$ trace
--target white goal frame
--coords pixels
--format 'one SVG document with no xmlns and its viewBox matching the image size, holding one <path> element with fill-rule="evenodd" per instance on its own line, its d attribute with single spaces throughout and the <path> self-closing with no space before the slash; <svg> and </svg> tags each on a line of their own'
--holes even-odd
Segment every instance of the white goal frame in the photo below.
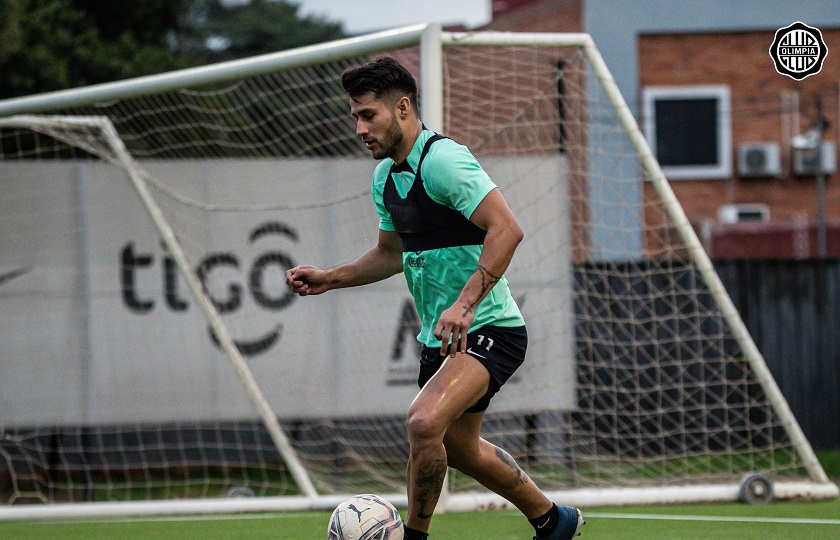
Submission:
<svg viewBox="0 0 840 540">
<path fill-rule="evenodd" d="M 199 278 L 191 267 L 186 254 L 178 241 L 175 233 L 167 221 L 161 209 L 151 194 L 141 173 L 119 136 L 111 120 L 107 117 L 53 116 L 19 115 L 0 119 L 0 127 L 51 131 L 55 129 L 84 128 L 99 130 L 116 159 L 115 163 L 125 172 L 159 234 L 174 258 L 177 266 L 187 283 L 218 340 L 221 348 L 241 383 L 276 447 L 301 491 L 306 497 L 316 497 L 317 493 L 313 484 L 256 381 L 251 371 L 221 320 L 218 310 L 203 291 Z"/>
<path fill-rule="evenodd" d="M 21 505 L 0 508 L 0 520 L 62 519 L 86 517 L 197 514 L 319 509 L 331 509 L 345 497 L 338 495 L 319 495 L 222 322 L 215 307 L 206 296 L 187 259 L 110 120 L 105 117 L 42 117 L 47 111 L 255 75 L 388 49 L 420 44 L 421 57 L 421 96 L 425 123 L 432 129 L 443 129 L 443 95 L 442 48 L 447 45 L 470 46 L 564 46 L 582 49 L 611 103 L 644 168 L 743 353 L 808 472 L 809 481 L 777 483 L 773 486 L 775 498 L 824 499 L 838 497 L 838 487 L 830 482 L 711 263 L 593 41 L 588 34 L 551 34 L 490 32 L 468 33 L 444 33 L 438 24 L 419 25 L 241 60 L 126 81 L 0 101 L 0 127 L 34 127 L 40 122 L 85 125 L 99 129 L 106 137 L 120 167 L 124 170 L 192 290 L 237 375 L 301 491 L 302 496 L 180 501 Z M 734 501 L 739 499 L 739 485 L 703 485 L 642 488 L 584 489 L 548 492 L 551 499 L 580 506 Z M 459 494 L 443 492 L 437 511 L 449 512 L 511 507 L 507 501 L 493 494 Z M 382 494 L 399 507 L 408 504 L 404 494 Z"/>
</svg>

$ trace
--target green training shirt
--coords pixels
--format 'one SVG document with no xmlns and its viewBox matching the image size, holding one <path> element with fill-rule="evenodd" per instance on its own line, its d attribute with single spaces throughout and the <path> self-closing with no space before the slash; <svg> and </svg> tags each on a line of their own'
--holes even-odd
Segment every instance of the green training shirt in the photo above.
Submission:
<svg viewBox="0 0 840 540">
<path fill-rule="evenodd" d="M 414 252 L 403 252 L 404 274 L 420 318 L 422 327 L 417 339 L 427 347 L 440 347 L 441 343 L 434 335 L 434 329 L 441 314 L 455 303 L 467 281 L 476 270 L 482 246 L 468 245 Z M 468 219 L 479 204 L 496 186 L 466 147 L 448 139 L 441 139 L 432 144 L 422 164 L 421 178 L 426 192 L 433 201 L 459 212 Z M 415 172 L 425 143 L 435 132 L 423 129 L 399 171 L 391 173 L 394 162 L 389 158 L 383 159 L 373 173 L 372 194 L 380 219 L 380 230 L 394 232 L 395 227 L 383 200 L 383 193 L 389 174 L 392 174 L 397 194 L 404 199 L 415 181 Z M 510 292 L 507 280 L 503 276 L 477 308 L 470 332 L 484 326 L 516 327 L 524 325 L 524 320 Z"/>
</svg>

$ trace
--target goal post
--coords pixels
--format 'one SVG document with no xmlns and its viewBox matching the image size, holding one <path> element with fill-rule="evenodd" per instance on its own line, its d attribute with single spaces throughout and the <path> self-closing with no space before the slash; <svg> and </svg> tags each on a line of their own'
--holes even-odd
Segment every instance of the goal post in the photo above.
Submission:
<svg viewBox="0 0 840 540">
<path fill-rule="evenodd" d="M 621 123 L 639 156 L 652 184 L 661 198 L 668 213 L 696 264 L 700 273 L 755 374 L 798 451 L 811 478 L 820 483 L 829 483 L 829 480 L 768 368 L 766 363 L 724 287 L 698 237 L 670 186 L 660 166 L 622 96 L 603 59 L 590 38 L 584 49 Z"/>
<path fill-rule="evenodd" d="M 221 347 L 276 447 L 303 495 L 316 498 L 317 493 L 305 469 L 300 462 L 250 370 L 223 324 L 217 309 L 207 295 L 192 265 L 177 239 L 176 235 L 146 184 L 141 170 L 126 149 L 111 121 L 106 117 L 47 116 L 21 115 L 0 119 L 0 128 L 27 129 L 52 137 L 69 145 L 85 149 L 114 164 L 122 169 L 139 197 L 148 215 L 199 305 Z"/>
<path fill-rule="evenodd" d="M 581 505 L 737 500 L 746 474 L 770 478 L 777 498 L 829 498 L 837 496 L 710 262 L 588 34 L 450 33 L 429 24 L 162 75 L 0 102 L 0 226 L 8 233 L 0 241 L 0 410 L 0 519 L 329 508 L 351 493 L 376 492 L 404 506 L 405 412 L 416 390 L 418 320 L 404 283 L 398 279 L 299 300 L 283 284 L 284 271 L 295 264 L 338 265 L 369 248 L 377 228 L 368 183 L 374 164 L 355 138 L 339 76 L 345 68 L 384 54 L 395 56 L 418 78 L 423 121 L 470 148 L 504 194 L 526 233 L 506 276 L 529 326 L 529 358 L 488 409 L 483 434 L 509 450 L 533 479 L 559 502 Z M 450 471 L 440 511 L 506 507 L 506 503 L 457 471 Z"/>
</svg>

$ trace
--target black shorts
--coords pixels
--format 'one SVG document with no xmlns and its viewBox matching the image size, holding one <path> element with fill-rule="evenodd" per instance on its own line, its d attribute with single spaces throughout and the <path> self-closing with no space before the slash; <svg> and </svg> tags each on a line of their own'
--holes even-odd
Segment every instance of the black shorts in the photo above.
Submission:
<svg viewBox="0 0 840 540">
<path fill-rule="evenodd" d="M 467 334 L 467 353 L 474 357 L 489 371 L 490 379 L 488 391 L 478 402 L 464 411 L 470 413 L 480 412 L 487 409 L 492 398 L 524 361 L 527 345 L 527 334 L 525 326 L 510 328 L 491 326 L 485 326 Z M 420 370 L 418 382 L 421 389 L 441 367 L 447 356 L 440 356 L 440 347 L 432 348 L 423 346 L 421 353 Z"/>
</svg>

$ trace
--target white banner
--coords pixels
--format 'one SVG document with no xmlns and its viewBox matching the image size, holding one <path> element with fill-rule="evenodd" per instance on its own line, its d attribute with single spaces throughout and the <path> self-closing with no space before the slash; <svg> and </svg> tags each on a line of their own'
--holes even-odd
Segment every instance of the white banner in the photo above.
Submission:
<svg viewBox="0 0 840 540">
<path fill-rule="evenodd" d="M 0 219 L 4 230 L 17 231 L 0 240 L 0 275 L 14 276 L 0 284 L 0 424 L 7 426 L 253 418 L 256 412 L 210 334 L 207 323 L 124 174 L 112 165 L 88 163 L 0 163 Z M 369 195 L 353 196 L 365 191 L 375 162 L 369 159 L 302 159 L 159 162 L 141 164 L 166 190 L 151 187 L 275 412 L 282 418 L 403 414 L 418 390 L 417 317 L 402 275 L 374 285 L 303 298 L 293 297 L 283 283 L 285 270 L 296 263 L 327 267 L 351 260 L 375 244 L 378 220 Z M 528 324 L 529 348 L 526 363 L 493 401 L 491 411 L 570 407 L 574 400 L 573 351 L 567 205 L 562 159 L 561 158 L 482 159 L 482 163 L 502 189 L 527 234 L 507 275 Z M 262 210 L 255 205 L 273 205 L 278 208 Z"/>
</svg>

